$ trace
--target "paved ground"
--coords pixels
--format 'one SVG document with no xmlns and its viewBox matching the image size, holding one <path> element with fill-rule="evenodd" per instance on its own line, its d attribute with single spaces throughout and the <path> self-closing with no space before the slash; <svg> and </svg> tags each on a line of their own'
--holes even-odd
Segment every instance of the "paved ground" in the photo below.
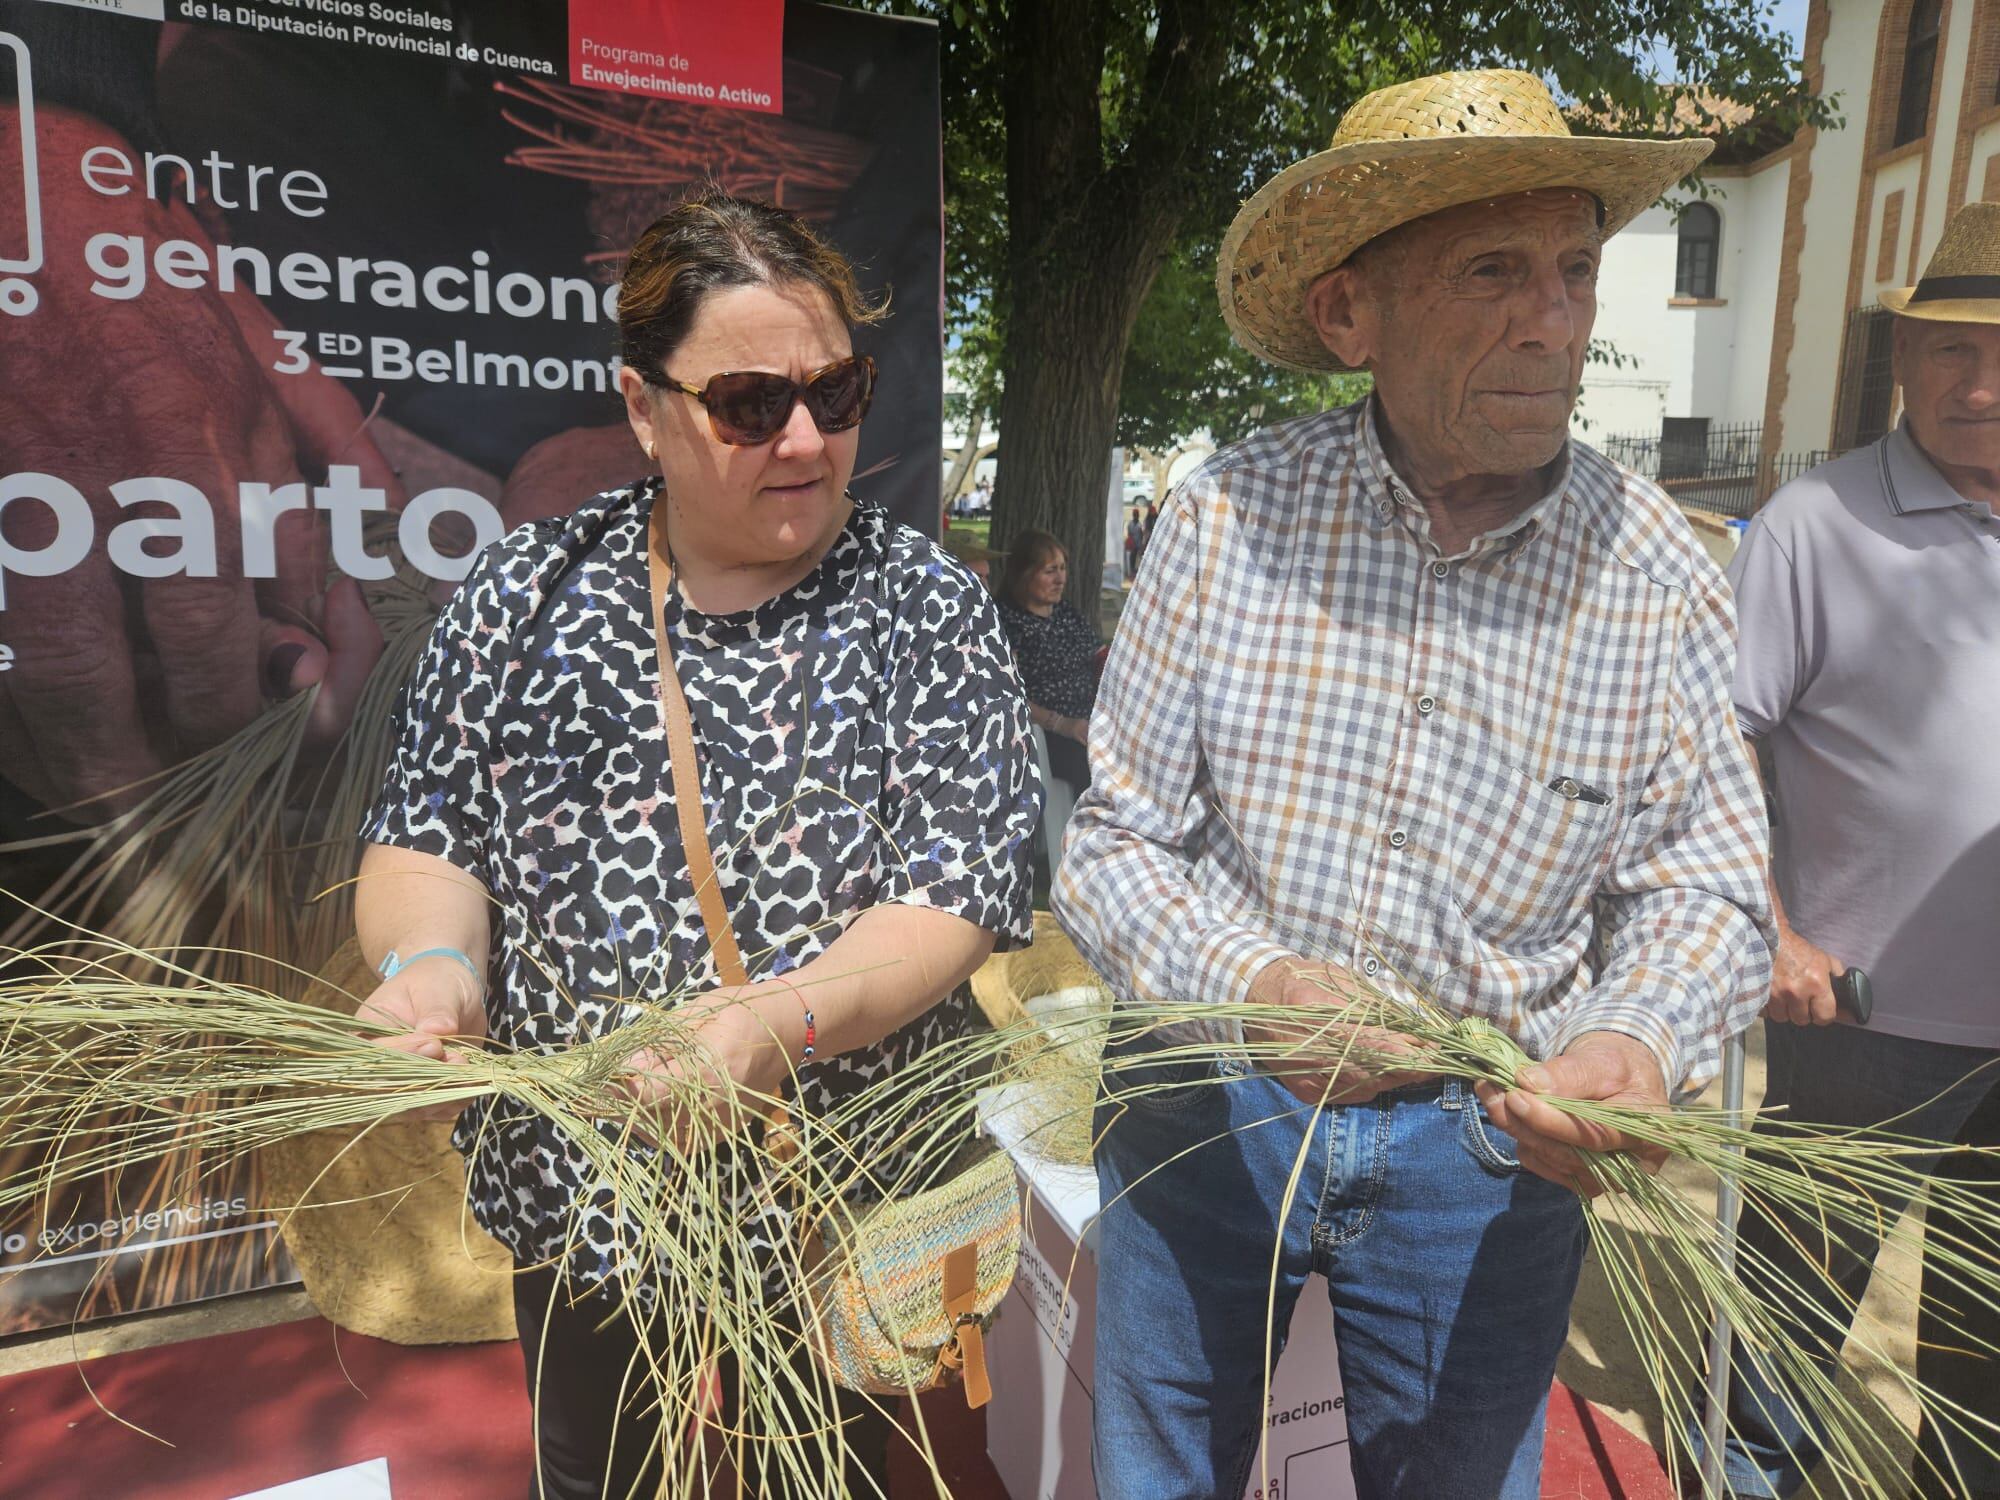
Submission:
<svg viewBox="0 0 2000 1500">
<path fill-rule="evenodd" d="M 0 1339 L 0 1376 L 157 1345 L 268 1326 L 318 1316 L 302 1288 L 294 1286 L 240 1294 L 180 1308 L 134 1315 L 88 1324 L 73 1331 L 66 1328 Z"/>
</svg>

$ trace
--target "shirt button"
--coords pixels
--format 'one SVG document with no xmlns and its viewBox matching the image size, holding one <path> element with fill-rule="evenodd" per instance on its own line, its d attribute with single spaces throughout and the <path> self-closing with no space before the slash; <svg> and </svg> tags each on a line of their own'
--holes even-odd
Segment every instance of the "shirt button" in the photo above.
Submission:
<svg viewBox="0 0 2000 1500">
<path fill-rule="evenodd" d="M 1417 709 L 1421 715 L 1430 715 L 1437 707 L 1436 700 L 1433 696 L 1427 694 L 1420 697 L 1417 701 Z"/>
<path fill-rule="evenodd" d="M 1432 563 L 1431 572 L 1435 578 L 1443 579 L 1449 576 L 1450 570 L 1449 564 L 1443 561 L 1439 561 Z"/>
<path fill-rule="evenodd" d="M 1406 832 L 1400 828 L 1389 832 L 1388 841 L 1391 847 L 1400 849 L 1406 845 L 1408 840 Z"/>
<path fill-rule="evenodd" d="M 1363 960 L 1361 968 L 1364 975 L 1372 976 L 1378 973 L 1380 968 L 1379 960 L 1370 955 Z"/>
</svg>

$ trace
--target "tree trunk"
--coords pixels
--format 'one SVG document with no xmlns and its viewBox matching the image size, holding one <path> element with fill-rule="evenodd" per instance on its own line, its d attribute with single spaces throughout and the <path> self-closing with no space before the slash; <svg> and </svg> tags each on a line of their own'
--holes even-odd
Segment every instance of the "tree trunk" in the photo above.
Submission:
<svg viewBox="0 0 2000 1500">
<path fill-rule="evenodd" d="M 1100 603 L 1106 509 L 1119 386 L 1130 319 L 1119 288 L 1078 285 L 1042 306 L 1016 295 L 1008 341 L 1008 380 L 1000 404 L 1001 455 L 995 493 L 994 545 L 1005 548 L 1023 531 L 1036 527 L 1056 534 L 1069 553 L 1069 601 L 1095 620 Z"/>
<path fill-rule="evenodd" d="M 969 413 L 965 441 L 955 458 L 941 491 L 941 501 L 948 514 L 950 505 L 962 494 L 967 486 L 970 474 L 977 462 L 985 419 L 984 409 L 974 409 Z"/>
<path fill-rule="evenodd" d="M 999 547 L 1030 527 L 1052 531 L 1069 552 L 1069 601 L 1093 619 L 1099 614 L 1112 451 L 1124 361 L 1141 306 L 1170 250 L 1187 203 L 1178 177 L 1199 134 L 1197 101 L 1222 66 L 1229 9 L 1201 0 L 1161 0 L 1138 122 L 1114 161 L 1106 162 L 1100 94 L 1111 8 L 1106 0 L 1014 0 L 1009 12 L 1002 104 L 1007 134 L 1008 283 L 993 537 Z"/>
</svg>

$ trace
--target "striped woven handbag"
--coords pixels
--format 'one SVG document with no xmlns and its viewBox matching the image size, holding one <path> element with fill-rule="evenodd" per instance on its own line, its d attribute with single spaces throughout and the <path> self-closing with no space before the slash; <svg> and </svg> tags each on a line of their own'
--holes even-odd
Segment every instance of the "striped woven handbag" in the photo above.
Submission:
<svg viewBox="0 0 2000 1500">
<path fill-rule="evenodd" d="M 981 1407 L 991 1397 L 983 1340 L 1015 1276 L 1020 1245 L 1021 1211 L 1014 1163 L 1003 1151 L 985 1149 L 937 1187 L 878 1203 L 849 1224 L 822 1223 L 804 1298 L 817 1354 L 837 1382 L 852 1389 L 880 1394 L 935 1388 L 963 1372 L 968 1406 Z"/>
</svg>

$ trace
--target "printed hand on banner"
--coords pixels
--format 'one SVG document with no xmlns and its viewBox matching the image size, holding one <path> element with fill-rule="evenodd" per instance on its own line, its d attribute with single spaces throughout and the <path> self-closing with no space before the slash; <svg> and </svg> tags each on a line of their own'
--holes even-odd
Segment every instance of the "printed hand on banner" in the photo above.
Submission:
<svg viewBox="0 0 2000 1500">
<path fill-rule="evenodd" d="M 538 442 L 522 455 L 506 478 L 500 502 L 503 524 L 510 529 L 524 523 L 567 514 L 576 508 L 579 498 L 618 488 L 658 472 L 640 448 L 629 424 L 621 420 L 608 426 L 567 429 Z"/>
<path fill-rule="evenodd" d="M 154 273 L 166 241 L 214 266 L 214 241 L 184 200 L 177 170 L 158 174 L 163 201 L 153 201 L 139 172 L 116 195 L 94 191 L 77 166 L 95 146 L 141 160 L 115 132 L 77 112 L 44 105 L 37 118 L 46 267 L 34 277 L 40 309 L 7 328 L 6 380 L 0 383 L 0 477 L 40 472 L 76 488 L 91 506 L 93 529 L 87 555 L 51 577 L 7 572 L 0 640 L 12 653 L 0 675 L 0 773 L 43 804 L 90 823 L 136 801 L 133 783 L 240 730 L 271 699 L 322 685 L 310 728 L 315 743 L 327 744 L 344 728 L 383 644 L 354 581 L 327 583 L 327 541 L 322 515 L 308 507 L 279 516 L 272 527 L 273 578 L 245 578 L 239 483 L 313 484 L 331 461 L 353 466 L 397 508 L 405 498 L 347 391 L 317 371 L 276 375 L 272 317 L 249 293 L 175 287 Z M 215 576 L 136 577 L 113 564 L 106 539 L 120 523 L 151 514 L 174 519 L 174 507 L 155 500 L 121 507 L 110 486 L 152 475 L 193 487 L 207 504 L 188 503 L 200 541 L 153 537 L 142 548 L 153 557 L 205 550 L 212 529 Z M 54 510 L 30 497 L 6 505 L 0 558 L 47 548 L 63 529 Z M 105 296 L 117 281 L 92 270 L 84 248 L 96 238 L 99 263 L 143 255 L 149 275 L 141 297 Z M 19 158 L 0 160 L 0 202 L 22 202 Z"/>
</svg>

